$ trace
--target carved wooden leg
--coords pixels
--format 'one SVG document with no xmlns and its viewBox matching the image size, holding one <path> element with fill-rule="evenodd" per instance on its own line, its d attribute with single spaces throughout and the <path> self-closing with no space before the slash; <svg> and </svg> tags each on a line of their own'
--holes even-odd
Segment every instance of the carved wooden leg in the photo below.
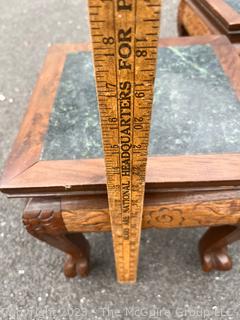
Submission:
<svg viewBox="0 0 240 320">
<path fill-rule="evenodd" d="M 227 271 L 232 268 L 232 261 L 230 256 L 228 255 L 227 246 L 228 245 L 240 239 L 240 226 L 225 225 L 225 226 L 212 227 L 208 229 L 208 231 L 204 234 L 199 243 L 199 248 L 202 265 L 203 271 L 208 272 L 214 270 Z"/>
<path fill-rule="evenodd" d="M 72 234 L 67 231 L 62 217 L 59 200 L 39 200 L 39 202 L 29 202 L 23 214 L 23 222 L 27 230 L 31 235 L 68 254 L 68 256 L 64 266 L 64 272 L 67 277 L 74 277 L 78 274 L 83 277 L 88 275 L 89 271 L 89 263 L 90 247 L 88 242 L 81 233 L 76 233 Z"/>
</svg>

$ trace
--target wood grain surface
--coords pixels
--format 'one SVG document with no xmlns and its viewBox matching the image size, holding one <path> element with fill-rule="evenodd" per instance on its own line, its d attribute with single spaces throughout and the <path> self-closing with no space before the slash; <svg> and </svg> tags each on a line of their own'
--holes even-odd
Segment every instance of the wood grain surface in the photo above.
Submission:
<svg viewBox="0 0 240 320">
<path fill-rule="evenodd" d="M 181 0 L 179 7 L 178 21 L 179 29 L 179 35 L 186 35 L 186 33 L 192 36 L 199 35 L 218 34 L 216 35 L 222 34 L 226 35 L 232 43 L 240 43 L 240 13 L 236 11 L 228 4 L 223 0 Z"/>
<path fill-rule="evenodd" d="M 212 27 L 213 26 L 209 23 L 207 18 L 203 15 L 199 9 L 190 2 L 186 0 L 182 0 L 179 6 L 178 18 L 178 22 L 181 28 L 182 25 L 183 27 L 188 34 L 192 36 L 203 36 L 215 34 L 219 34 L 219 33 L 216 28 Z"/>
<path fill-rule="evenodd" d="M 205 9 L 206 8 L 210 11 L 209 16 L 211 16 L 213 21 L 214 19 L 213 15 L 215 15 L 226 29 L 230 31 L 233 30 L 239 30 L 240 26 L 240 14 L 236 11 L 228 4 L 223 0 L 200 0 L 202 1 L 196 0 L 190 0 L 194 3 L 200 7 Z M 204 12 L 208 13 L 206 10 Z"/>
<path fill-rule="evenodd" d="M 93 47 L 93 56 L 100 118 L 104 153 L 109 212 L 110 217 L 117 276 L 118 281 L 122 283 L 136 283 L 138 264 L 145 186 L 146 168 L 150 131 L 152 106 L 154 90 L 154 80 L 157 60 L 161 4 L 160 0 L 134 0 L 130 2 L 120 1 L 113 1 L 89 0 L 89 16 Z"/>
</svg>

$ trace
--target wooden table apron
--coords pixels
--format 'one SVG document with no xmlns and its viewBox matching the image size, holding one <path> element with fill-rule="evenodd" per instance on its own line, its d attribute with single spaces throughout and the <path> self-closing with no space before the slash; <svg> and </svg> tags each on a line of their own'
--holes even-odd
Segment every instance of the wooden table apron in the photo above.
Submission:
<svg viewBox="0 0 240 320">
<path fill-rule="evenodd" d="M 155 228 L 201 227 L 222 225 L 226 224 L 233 225 L 240 223 L 240 191 L 225 191 L 219 192 L 210 191 L 206 192 L 185 192 L 161 193 L 147 194 L 145 198 L 142 229 Z M 66 228 L 70 232 L 81 232 L 85 233 L 92 232 L 111 232 L 110 219 L 108 209 L 108 204 L 106 195 L 85 195 L 81 196 L 56 198 L 34 198 L 29 202 L 28 207 L 43 208 L 47 208 L 51 211 L 52 201 L 57 202 Z"/>
</svg>

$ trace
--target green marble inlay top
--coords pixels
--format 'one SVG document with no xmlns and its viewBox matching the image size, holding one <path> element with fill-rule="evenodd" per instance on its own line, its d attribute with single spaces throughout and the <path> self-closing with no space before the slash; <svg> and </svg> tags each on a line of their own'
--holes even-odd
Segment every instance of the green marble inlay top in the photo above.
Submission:
<svg viewBox="0 0 240 320">
<path fill-rule="evenodd" d="M 149 154 L 154 155 L 198 154 L 230 152 L 240 152 L 240 104 L 211 47 L 207 45 L 196 45 L 192 46 L 160 48 L 159 53 L 155 87 Z M 84 52 L 76 54 L 68 54 L 50 121 L 50 125 L 45 140 L 42 155 L 42 160 L 51 160 L 91 158 L 102 157 L 102 147 L 93 70 L 90 53 Z"/>
<path fill-rule="evenodd" d="M 235 10 L 238 12 L 240 12 L 240 0 L 225 0 L 225 2 L 229 5 Z"/>
<path fill-rule="evenodd" d="M 93 73 L 93 67 L 91 59 L 91 54 L 87 52 L 83 52 L 76 54 L 69 54 L 66 60 L 50 121 L 48 132 L 45 139 L 42 159 L 47 160 L 93 158 L 102 156 L 101 134 L 100 130 L 95 83 Z"/>
</svg>

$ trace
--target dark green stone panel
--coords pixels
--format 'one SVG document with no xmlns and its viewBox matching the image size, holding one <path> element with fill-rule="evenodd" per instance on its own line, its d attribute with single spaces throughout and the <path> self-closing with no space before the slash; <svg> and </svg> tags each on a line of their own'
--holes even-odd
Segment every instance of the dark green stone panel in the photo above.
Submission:
<svg viewBox="0 0 240 320">
<path fill-rule="evenodd" d="M 207 45 L 195 45 L 193 46 L 161 48 L 159 52 L 157 72 L 156 76 L 149 153 L 153 155 L 199 154 L 233 152 L 240 152 L 240 104 L 211 47 Z M 93 70 L 90 53 L 84 52 L 76 54 L 68 54 L 50 121 L 49 129 L 46 136 L 42 156 L 42 160 L 50 160 L 92 158 L 102 157 L 102 147 Z"/>
</svg>

